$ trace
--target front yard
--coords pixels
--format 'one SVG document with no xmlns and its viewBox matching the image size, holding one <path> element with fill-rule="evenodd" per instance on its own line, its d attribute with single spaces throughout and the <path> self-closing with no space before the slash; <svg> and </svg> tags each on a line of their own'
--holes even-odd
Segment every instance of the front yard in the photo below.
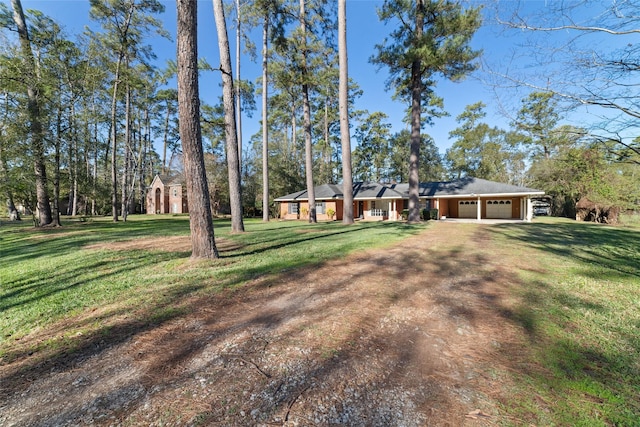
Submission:
<svg viewBox="0 0 640 427">
<path fill-rule="evenodd" d="M 228 223 L 216 222 L 216 237 L 222 257 L 214 261 L 190 263 L 187 217 L 135 217 L 127 223 L 113 224 L 105 220 L 67 224 L 62 229 L 38 230 L 4 223 L 0 228 L 0 331 L 0 425 L 269 425 L 555 425 L 639 425 L 640 416 L 640 227 L 613 228 L 552 218 L 535 219 L 534 223 L 485 225 L 432 222 L 417 226 L 396 223 L 365 223 L 347 227 L 337 223 L 247 222 L 247 233 L 230 235 Z"/>
</svg>

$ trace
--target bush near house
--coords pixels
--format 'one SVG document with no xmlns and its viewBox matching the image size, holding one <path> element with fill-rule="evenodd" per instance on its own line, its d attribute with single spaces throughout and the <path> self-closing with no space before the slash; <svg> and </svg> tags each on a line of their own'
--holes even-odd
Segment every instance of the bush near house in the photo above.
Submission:
<svg viewBox="0 0 640 427">
<path fill-rule="evenodd" d="M 438 219 L 438 209 L 433 208 L 431 209 L 423 209 L 422 214 L 422 219 L 426 221 L 430 220 L 434 220 Z"/>
</svg>

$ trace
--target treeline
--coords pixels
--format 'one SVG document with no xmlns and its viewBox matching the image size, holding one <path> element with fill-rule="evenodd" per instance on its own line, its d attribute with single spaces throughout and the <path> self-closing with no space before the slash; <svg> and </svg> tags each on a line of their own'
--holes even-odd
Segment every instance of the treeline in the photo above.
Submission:
<svg viewBox="0 0 640 427">
<path fill-rule="evenodd" d="M 15 217 L 18 204 L 37 214 L 39 225 L 56 224 L 60 215 L 112 215 L 114 220 L 145 211 L 145 188 L 156 174 L 181 171 L 181 151 L 178 127 L 177 91 L 174 87 L 175 63 L 159 69 L 148 41 L 153 36 L 169 37 L 157 16 L 164 11 L 163 3 L 155 0 L 135 1 L 91 0 L 90 17 L 101 29 L 73 36 L 64 33 L 60 25 L 38 11 L 26 11 L 22 25 L 8 5 L 0 4 L 0 23 L 4 29 L 0 52 L 0 192 L 7 201 L 8 214 Z M 269 62 L 267 107 L 269 198 L 303 189 L 310 164 L 315 184 L 342 182 L 342 172 L 338 98 L 337 16 L 332 2 L 309 1 L 303 16 L 298 2 L 266 1 L 237 3 L 227 19 L 235 22 L 236 37 L 253 56 Z M 443 155 L 428 134 L 419 135 L 419 181 L 446 180 L 466 175 L 542 189 L 556 198 L 555 214 L 572 215 L 572 207 L 581 196 L 629 208 L 638 207 L 638 149 L 620 150 L 619 142 L 594 139 L 586 130 L 564 126 L 552 94 L 534 91 L 515 114 L 509 129 L 499 129 L 486 123 L 483 102 L 472 104 L 457 118 L 459 126 L 449 134 L 453 145 Z M 351 134 L 356 143 L 353 155 L 353 180 L 408 182 L 413 137 L 408 129 L 394 134 L 384 112 L 356 111 L 353 106 L 361 91 L 352 80 L 349 87 Z M 229 197 L 222 105 L 201 105 L 201 119 L 213 213 L 224 213 Z M 262 209 L 263 131 L 244 147 L 241 158 L 242 203 L 245 214 L 253 214 Z M 250 118 L 256 110 L 255 97 L 263 91 L 263 77 L 241 80 L 235 75 L 237 108 Z M 425 96 L 421 128 L 443 113 L 441 98 Z M 261 53 L 248 37 L 256 27 L 263 31 Z M 304 157 L 309 143 L 312 147 L 311 163 Z M 397 88 L 397 95 L 407 99 L 407 89 Z M 384 64 L 385 52 L 381 48 L 376 59 Z M 202 73 L 213 67 L 202 60 Z M 307 98 L 300 95 L 306 86 Z"/>
<path fill-rule="evenodd" d="M 441 154 L 432 138 L 423 133 L 420 164 L 420 181 L 433 181 L 450 180 L 468 176 L 543 190 L 554 199 L 553 214 L 562 216 L 575 217 L 575 203 L 585 196 L 596 203 L 618 206 L 623 209 L 640 209 L 640 157 L 634 147 L 620 147 L 620 140 L 604 140 L 590 134 L 587 129 L 564 125 L 556 99 L 549 92 L 533 92 L 521 101 L 520 109 L 514 113 L 509 129 L 501 129 L 486 123 L 485 103 L 478 102 L 468 106 L 457 118 L 458 127 L 450 132 L 451 147 Z M 354 152 L 354 179 L 363 181 L 406 182 L 408 178 L 408 163 L 410 135 L 406 129 L 392 135 L 385 113 L 373 113 L 355 129 L 356 148 Z"/>
</svg>

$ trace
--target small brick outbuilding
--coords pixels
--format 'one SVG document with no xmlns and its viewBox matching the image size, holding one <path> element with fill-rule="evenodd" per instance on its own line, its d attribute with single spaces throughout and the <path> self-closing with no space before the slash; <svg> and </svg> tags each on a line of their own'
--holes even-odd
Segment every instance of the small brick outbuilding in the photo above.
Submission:
<svg viewBox="0 0 640 427">
<path fill-rule="evenodd" d="M 146 204 L 148 214 L 173 214 L 188 213 L 188 207 L 186 190 L 183 177 L 182 175 L 175 175 L 171 176 L 165 175 L 156 175 L 151 184 L 147 189 Z"/>
</svg>

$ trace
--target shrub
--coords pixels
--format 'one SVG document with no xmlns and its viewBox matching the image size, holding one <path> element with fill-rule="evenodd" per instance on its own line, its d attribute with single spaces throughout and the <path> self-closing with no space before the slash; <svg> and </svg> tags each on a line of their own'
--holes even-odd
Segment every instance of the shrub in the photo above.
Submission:
<svg viewBox="0 0 640 427">
<path fill-rule="evenodd" d="M 401 216 L 403 220 L 408 220 L 409 212 L 409 210 L 408 209 L 404 209 L 401 213 Z"/>
<path fill-rule="evenodd" d="M 334 209 L 330 208 L 326 210 L 326 213 L 331 220 L 335 219 L 334 218 L 335 213 L 336 213 Z"/>
<path fill-rule="evenodd" d="M 431 209 L 423 209 L 421 215 L 423 220 L 425 221 L 438 219 L 438 209 L 433 208 Z"/>
</svg>

